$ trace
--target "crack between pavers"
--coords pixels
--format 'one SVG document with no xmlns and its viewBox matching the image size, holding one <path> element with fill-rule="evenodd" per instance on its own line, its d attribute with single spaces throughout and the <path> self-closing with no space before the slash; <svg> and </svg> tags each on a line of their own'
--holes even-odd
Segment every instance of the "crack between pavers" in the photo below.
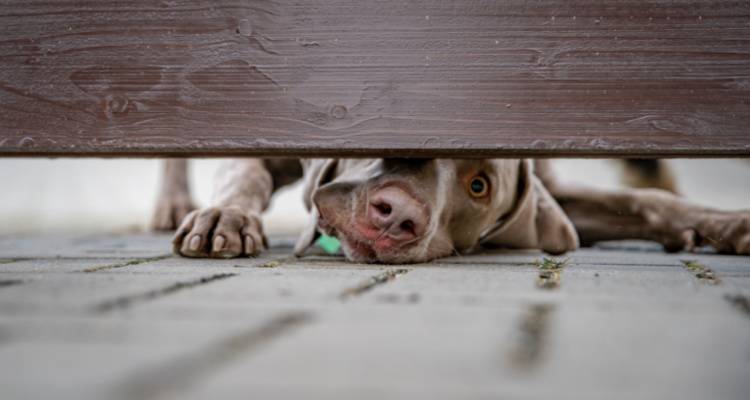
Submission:
<svg viewBox="0 0 750 400">
<path fill-rule="evenodd" d="M 4 346 L 4 345 L 9 343 L 13 340 L 10 333 L 5 326 L 0 325 L 0 346 Z"/>
<path fill-rule="evenodd" d="M 12 262 L 30 261 L 39 260 L 43 261 L 52 260 L 81 260 L 83 261 L 100 260 L 104 258 L 108 259 L 117 260 L 132 260 L 134 256 L 128 256 L 122 255 L 112 254 L 105 257 L 101 256 L 65 256 L 61 255 L 47 256 L 24 256 L 16 257 L 12 258 Z"/>
<path fill-rule="evenodd" d="M 181 389 L 188 384 L 194 384 L 197 379 L 258 349 L 267 343 L 280 337 L 312 321 L 313 317 L 312 313 L 299 311 L 286 313 L 275 317 L 259 327 L 255 327 L 224 339 L 190 354 L 174 359 L 163 364 L 148 368 L 117 385 L 114 389 L 115 397 L 125 399 L 144 399 L 163 398 L 166 394 Z"/>
<path fill-rule="evenodd" d="M 736 309 L 741 312 L 745 315 L 750 317 L 750 300 L 747 296 L 740 294 L 733 295 L 725 294 L 724 297 L 725 300 Z"/>
<path fill-rule="evenodd" d="M 547 303 L 537 303 L 529 306 L 522 317 L 518 327 L 518 332 L 515 346 L 510 350 L 509 358 L 512 366 L 517 369 L 526 370 L 531 368 L 538 364 L 543 355 L 549 333 L 550 317 L 555 309 L 555 305 Z"/>
<path fill-rule="evenodd" d="M 20 259 L 16 258 L 12 258 L 14 259 L 0 259 L 0 265 L 8 264 L 20 261 Z"/>
<path fill-rule="evenodd" d="M 203 285 L 219 280 L 230 278 L 239 275 L 234 273 L 220 273 L 189 281 L 183 282 L 179 282 L 166 286 L 162 288 L 136 294 L 119 297 L 99 304 L 94 307 L 94 311 L 98 313 L 103 313 L 118 309 L 126 309 L 134 304 L 153 300 L 187 289 Z"/>
<path fill-rule="evenodd" d="M 682 260 L 683 266 L 685 269 L 692 273 L 695 278 L 704 283 L 712 285 L 717 285 L 721 283 L 721 281 L 714 271 L 700 263 L 696 261 L 688 260 Z"/>
<path fill-rule="evenodd" d="M 114 269 L 122 268 L 130 266 L 143 264 L 156 261 L 163 260 L 167 258 L 171 257 L 171 254 L 167 254 L 158 256 L 146 258 L 132 259 L 127 261 L 97 266 L 84 269 L 76 272 L 90 273 L 99 272 Z"/>
<path fill-rule="evenodd" d="M 23 283 L 23 280 L 17 279 L 7 279 L 3 280 L 0 280 L 0 288 L 3 288 L 18 285 Z"/>
<path fill-rule="evenodd" d="M 367 292 L 380 285 L 382 285 L 393 280 L 400 275 L 407 273 L 410 269 L 400 268 L 398 269 L 390 269 L 380 274 L 376 275 L 357 285 L 343 290 L 339 296 L 340 300 L 346 300 L 353 297 L 359 296 L 366 292 Z"/>
<path fill-rule="evenodd" d="M 281 257 L 275 258 L 271 260 L 256 264 L 249 265 L 245 265 L 237 264 L 232 267 L 237 268 L 275 268 L 295 259 L 297 257 L 291 256 Z"/>
</svg>

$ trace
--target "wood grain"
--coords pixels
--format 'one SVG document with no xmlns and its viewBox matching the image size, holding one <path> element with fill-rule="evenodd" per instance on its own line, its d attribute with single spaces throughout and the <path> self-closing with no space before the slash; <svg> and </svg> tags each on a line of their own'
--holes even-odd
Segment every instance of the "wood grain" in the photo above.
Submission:
<svg viewBox="0 0 750 400">
<path fill-rule="evenodd" d="M 750 149 L 750 1 L 511 0 L 507 1 L 473 0 L 188 0 L 76 1 L 0 0 L 0 156 L 164 156 L 168 155 L 387 156 L 748 156 Z"/>
</svg>

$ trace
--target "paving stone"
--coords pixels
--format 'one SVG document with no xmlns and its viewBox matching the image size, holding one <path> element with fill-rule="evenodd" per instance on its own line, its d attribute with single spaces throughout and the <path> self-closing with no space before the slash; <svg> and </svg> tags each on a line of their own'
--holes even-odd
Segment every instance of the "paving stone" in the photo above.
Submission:
<svg viewBox="0 0 750 400">
<path fill-rule="evenodd" d="M 303 268 L 301 264 L 290 263 L 274 268 L 241 268 L 238 275 L 217 285 L 206 285 L 197 290 L 186 290 L 164 298 L 135 310 L 141 314 L 148 313 L 155 318 L 169 318 L 173 315 L 190 315 L 213 318 L 236 318 L 246 314 L 246 310 L 261 306 L 269 307 L 280 306 L 303 308 L 337 306 L 346 302 L 340 298 L 343 292 L 392 268 L 374 265 L 360 265 L 345 267 L 329 267 L 317 266 L 313 269 Z"/>
<path fill-rule="evenodd" d="M 315 322 L 254 354 L 218 371 L 179 395 L 191 398 L 204 398 L 210 395 L 237 399 L 247 395 L 280 398 L 447 398 L 488 396 L 502 392 L 505 386 L 512 393 L 514 384 L 504 357 L 513 328 L 513 320 L 519 309 L 512 307 L 496 309 L 399 307 L 377 306 L 337 307 L 317 316 Z"/>
<path fill-rule="evenodd" d="M 208 273 L 198 273 L 176 276 L 162 275 L 89 273 L 49 274 L 17 274 L 4 274 L 4 279 L 15 279 L 22 283 L 0 289 L 0 315 L 53 315 L 61 313 L 81 314 L 98 312 L 98 307 L 105 307 L 106 305 L 134 297 L 137 302 L 142 302 L 142 298 L 160 298 L 163 291 L 172 292 L 175 285 L 192 283 L 216 275 Z"/>
<path fill-rule="evenodd" d="M 746 392 L 747 350 L 747 323 L 732 315 L 696 318 L 685 315 L 674 317 L 664 313 L 625 313 L 557 306 L 544 338 L 542 353 L 531 367 L 517 367 L 513 354 L 525 339 L 518 339 L 517 331 L 525 312 L 517 303 L 503 308 L 427 307 L 402 307 L 382 306 L 330 309 L 318 318 L 317 323 L 219 371 L 179 395 L 191 398 L 204 398 L 209 395 L 238 399 L 248 394 L 281 398 L 384 398 L 498 398 L 632 398 L 705 399 L 713 393 L 729 399 L 742 399 Z M 710 339 L 722 341 L 714 347 Z"/>
<path fill-rule="evenodd" d="M 663 309 L 657 305 L 649 309 L 634 309 L 614 306 L 610 308 L 582 307 L 580 302 L 574 304 L 559 304 L 550 322 L 547 345 L 548 353 L 539 366 L 538 382 L 543 382 L 550 394 L 567 393 L 586 398 L 705 399 L 709 398 L 738 399 L 746 398 L 750 386 L 747 373 L 750 368 L 750 335 L 750 321 L 737 313 L 721 312 L 676 313 Z"/>
<path fill-rule="evenodd" d="M 509 302 L 514 302 L 545 297 L 549 294 L 536 289 L 537 268 L 526 265 L 508 265 L 497 263 L 493 265 L 482 264 L 476 265 L 463 264 L 445 265 L 426 267 L 416 267 L 379 289 L 357 301 L 382 303 L 405 304 L 412 303 L 416 304 L 440 306 L 501 306 Z"/>
<path fill-rule="evenodd" d="M 101 272 L 113 273 L 159 275 L 176 275 L 196 273 L 205 273 L 228 272 L 235 273 L 245 269 L 254 268 L 274 260 L 289 258 L 289 253 L 276 250 L 266 252 L 257 257 L 252 257 L 229 259 L 216 259 L 186 258 L 173 255 L 162 259 L 131 265 L 126 268 L 107 269 Z"/>
<path fill-rule="evenodd" d="M 590 302 L 604 306 L 614 303 L 642 308 L 663 307 L 673 311 L 679 309 L 692 312 L 704 304 L 704 297 L 721 298 L 722 292 L 720 288 L 706 287 L 682 267 L 651 266 L 581 265 L 570 263 L 560 274 L 560 287 L 553 290 L 539 289 L 537 282 L 540 269 L 526 265 L 506 265 L 499 262 L 494 265 L 483 264 L 472 266 L 467 264 L 434 266 L 430 268 L 415 268 L 361 301 L 366 301 L 397 304 L 418 303 L 426 305 L 464 306 L 496 306 L 511 302 L 535 300 L 556 300 Z M 701 293 L 699 289 L 706 291 L 714 290 L 714 293 Z"/>
<path fill-rule="evenodd" d="M 21 273 L 32 274 L 82 272 L 86 270 L 101 269 L 101 270 L 118 269 L 128 267 L 129 271 L 138 264 L 153 262 L 160 258 L 55 258 L 23 259 L 11 262 L 0 264 L 0 277 L 8 273 Z"/>
<path fill-rule="evenodd" d="M 10 320 L 3 318 L 3 323 L 11 325 L 9 337 L 0 346 L 0 375 L 0 391 L 5 399 L 46 399 L 52 396 L 57 399 L 94 399 L 113 398 L 112 393 L 123 390 L 122 383 L 142 373 L 143 368 L 152 365 L 168 365 L 182 356 L 247 331 L 256 330 L 275 315 L 275 311 L 259 309 L 238 321 L 223 321 L 220 325 L 199 321 L 163 321 L 133 318 L 125 320 L 78 318 L 61 319 L 52 317 L 43 320 L 24 318 Z"/>
<path fill-rule="evenodd" d="M 531 251 L 489 250 L 469 256 L 457 256 L 436 260 L 435 264 L 449 264 L 453 265 L 474 264 L 492 264 L 500 262 L 504 264 L 531 265 L 545 258 L 566 259 L 573 263 L 580 264 L 611 265 L 640 265 L 669 266 L 680 265 L 682 259 L 690 259 L 697 256 L 687 253 L 669 254 L 661 252 L 637 252 L 617 249 L 603 250 L 585 248 L 559 257 L 553 257 L 538 251 Z"/>
<path fill-rule="evenodd" d="M 562 271 L 561 276 L 560 290 L 570 296 L 577 296 L 594 299 L 600 297 L 612 298 L 628 303 L 645 301 L 650 302 L 657 300 L 685 302 L 691 302 L 696 299 L 700 302 L 702 298 L 700 290 L 703 285 L 681 266 L 668 267 L 664 266 L 617 266 L 613 265 L 599 266 L 571 264 Z M 712 286 L 705 289 L 711 290 Z"/>
<path fill-rule="evenodd" d="M 110 235 L 65 235 L 43 236 L 0 236 L 0 259 L 31 258 L 35 259 L 42 258 L 142 258 L 159 256 L 171 253 L 171 234 L 112 234 Z"/>
</svg>

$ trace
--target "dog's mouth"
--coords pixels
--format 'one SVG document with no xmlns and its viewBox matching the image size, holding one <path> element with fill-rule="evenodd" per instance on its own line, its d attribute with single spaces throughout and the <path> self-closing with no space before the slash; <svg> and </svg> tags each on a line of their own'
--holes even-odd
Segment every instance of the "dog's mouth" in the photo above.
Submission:
<svg viewBox="0 0 750 400">
<path fill-rule="evenodd" d="M 344 235 L 340 235 L 345 251 L 350 259 L 366 262 L 374 262 L 378 260 L 378 255 L 371 245 L 366 242 L 362 241 Z"/>
<path fill-rule="evenodd" d="M 373 263 L 377 262 L 392 263 L 396 262 L 402 258 L 408 253 L 408 249 L 415 245 L 417 241 L 404 245 L 395 246 L 393 242 L 387 237 L 374 229 L 357 223 L 353 223 L 345 228 L 343 227 L 333 227 L 327 224 L 325 220 L 321 220 L 319 225 L 326 234 L 337 237 L 340 241 L 346 257 L 352 261 L 356 262 Z"/>
</svg>

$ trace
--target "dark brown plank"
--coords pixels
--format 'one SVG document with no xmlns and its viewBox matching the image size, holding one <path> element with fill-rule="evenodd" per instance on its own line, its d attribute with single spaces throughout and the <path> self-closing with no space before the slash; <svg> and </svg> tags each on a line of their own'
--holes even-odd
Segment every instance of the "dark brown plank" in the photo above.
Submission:
<svg viewBox="0 0 750 400">
<path fill-rule="evenodd" d="M 381 0 L 283 0 L 69 1 L 5 0 L 0 3 L 0 155 L 376 155 L 488 156 L 529 155 L 578 156 L 748 156 L 750 147 L 750 1 L 511 0 Z"/>
</svg>

